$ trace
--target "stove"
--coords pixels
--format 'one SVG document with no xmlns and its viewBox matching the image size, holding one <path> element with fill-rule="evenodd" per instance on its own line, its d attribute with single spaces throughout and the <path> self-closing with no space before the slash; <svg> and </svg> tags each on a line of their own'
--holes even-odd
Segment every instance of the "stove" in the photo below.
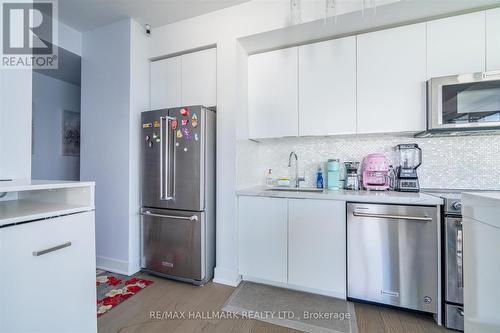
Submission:
<svg viewBox="0 0 500 333">
<path fill-rule="evenodd" d="M 421 191 L 427 194 L 439 197 L 443 199 L 444 203 L 442 207 L 442 230 L 441 234 L 443 271 L 443 302 L 444 326 L 457 330 L 464 330 L 463 293 L 463 246 L 462 209 L 461 194 L 464 192 L 478 192 L 478 190 L 458 189 L 427 189 Z"/>
<path fill-rule="evenodd" d="M 444 199 L 443 210 L 445 214 L 454 215 L 462 215 L 461 212 L 462 207 L 461 198 L 461 193 L 466 192 L 478 192 L 478 190 L 458 189 L 423 189 L 421 192 L 438 197 Z"/>
</svg>

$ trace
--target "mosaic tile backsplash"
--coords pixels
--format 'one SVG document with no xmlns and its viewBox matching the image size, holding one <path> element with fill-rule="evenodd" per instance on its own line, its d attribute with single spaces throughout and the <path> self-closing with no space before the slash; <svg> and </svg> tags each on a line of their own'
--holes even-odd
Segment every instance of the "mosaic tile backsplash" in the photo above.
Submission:
<svg viewBox="0 0 500 333">
<path fill-rule="evenodd" d="M 360 161 L 368 154 L 378 152 L 384 153 L 390 160 L 395 161 L 393 147 L 402 143 L 416 143 L 423 149 L 423 162 L 418 171 L 421 188 L 479 189 L 486 190 L 500 190 L 500 135 L 490 136 L 450 137 L 416 139 L 411 136 L 381 135 L 373 136 L 341 137 L 318 137 L 273 139 L 256 142 L 248 140 L 239 140 L 238 145 L 238 188 L 242 188 L 264 184 L 268 169 L 272 169 L 274 177 L 290 176 L 294 174 L 294 165 L 290 171 L 288 165 L 288 157 L 291 151 L 295 151 L 299 158 L 299 175 L 305 174 L 306 180 L 301 186 L 315 186 L 317 168 L 320 164 L 325 172 L 326 160 L 337 157 L 341 162 L 348 161 Z"/>
</svg>

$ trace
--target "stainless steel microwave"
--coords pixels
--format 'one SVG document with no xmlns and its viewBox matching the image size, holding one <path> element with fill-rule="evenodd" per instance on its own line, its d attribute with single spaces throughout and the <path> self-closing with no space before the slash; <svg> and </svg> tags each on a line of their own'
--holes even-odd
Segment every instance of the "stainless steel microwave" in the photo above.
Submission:
<svg viewBox="0 0 500 333">
<path fill-rule="evenodd" d="M 500 131 L 500 71 L 457 75 L 433 78 L 428 81 L 427 86 L 427 108 L 428 112 L 427 119 L 427 125 L 428 131 L 423 133 L 453 133 L 457 134 L 461 131 L 488 132 L 496 132 Z"/>
</svg>

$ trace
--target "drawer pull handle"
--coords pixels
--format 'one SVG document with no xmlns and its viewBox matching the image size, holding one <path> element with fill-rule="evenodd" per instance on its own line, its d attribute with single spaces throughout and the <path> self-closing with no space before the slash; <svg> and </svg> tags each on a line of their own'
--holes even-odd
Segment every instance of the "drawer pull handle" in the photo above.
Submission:
<svg viewBox="0 0 500 333">
<path fill-rule="evenodd" d="M 68 247 L 72 245 L 72 244 L 69 240 L 68 242 L 46 249 L 38 251 L 34 251 L 33 254 L 33 256 L 39 256 L 52 252 Z"/>
</svg>

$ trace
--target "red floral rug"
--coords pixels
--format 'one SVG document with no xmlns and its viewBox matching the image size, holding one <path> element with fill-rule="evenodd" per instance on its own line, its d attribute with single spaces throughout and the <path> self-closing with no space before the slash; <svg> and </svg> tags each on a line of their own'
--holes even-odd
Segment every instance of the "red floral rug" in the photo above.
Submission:
<svg viewBox="0 0 500 333">
<path fill-rule="evenodd" d="M 100 270 L 96 270 L 96 277 L 97 301 L 97 316 L 100 316 L 132 296 L 153 283 L 153 281 L 112 273 Z"/>
</svg>

